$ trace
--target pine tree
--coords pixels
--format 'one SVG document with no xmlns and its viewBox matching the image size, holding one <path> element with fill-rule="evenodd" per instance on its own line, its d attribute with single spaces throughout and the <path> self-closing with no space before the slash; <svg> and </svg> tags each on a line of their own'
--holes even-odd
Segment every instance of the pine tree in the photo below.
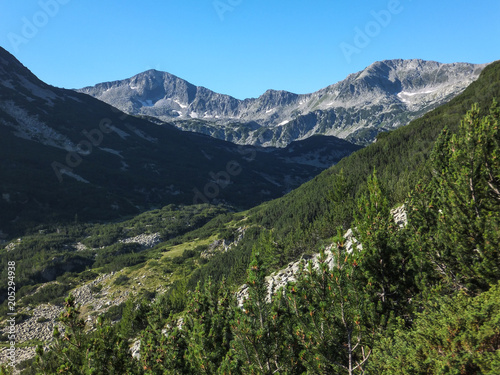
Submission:
<svg viewBox="0 0 500 375">
<path fill-rule="evenodd" d="M 355 282 L 359 285 L 359 289 L 364 291 L 371 302 L 370 309 L 379 328 L 385 327 L 393 317 L 406 314 L 410 308 L 408 304 L 409 299 L 416 294 L 418 290 L 415 284 L 415 268 L 411 254 L 405 243 L 405 231 L 400 229 L 396 224 L 391 214 L 387 199 L 381 189 L 375 172 L 367 181 L 367 193 L 358 200 L 358 208 L 355 221 L 354 235 L 360 245 L 356 251 L 360 251 L 359 264 L 359 269 L 355 274 Z"/>
<path fill-rule="evenodd" d="M 53 349 L 59 360 L 60 365 L 57 371 L 69 374 L 79 374 L 85 363 L 86 338 L 85 331 L 85 321 L 79 317 L 80 313 L 79 306 L 76 305 L 74 296 L 71 293 L 65 300 L 65 309 L 61 314 L 59 319 L 64 327 L 64 333 L 60 332 L 56 325 L 53 335 L 55 342 Z"/>
<path fill-rule="evenodd" d="M 317 269 L 310 262 L 304 271 L 299 274 L 297 283 L 289 287 L 287 296 L 289 301 L 290 309 L 294 316 L 294 334 L 301 346 L 300 360 L 309 373 L 344 373 L 349 374 L 364 373 L 364 369 L 371 352 L 370 345 L 370 334 L 365 328 L 368 317 L 365 312 L 362 290 L 357 290 L 353 277 L 356 271 L 359 254 L 354 253 L 350 254 L 345 252 L 344 241 L 340 229 L 331 248 L 333 259 L 328 259 L 324 250 L 319 256 Z M 329 267 L 333 261 L 333 268 Z"/>
<path fill-rule="evenodd" d="M 452 135 L 445 129 L 435 145 L 432 156 L 433 168 L 433 175 L 427 188 L 414 195 L 410 219 L 417 232 L 418 251 L 427 258 L 443 281 L 454 289 L 475 293 L 488 289 L 489 285 L 500 278 L 500 259 L 499 255 L 500 241 L 500 133 L 498 128 L 499 108 L 495 101 L 490 110 L 490 114 L 482 117 L 478 106 L 474 105 L 461 122 L 458 133 Z"/>
<path fill-rule="evenodd" d="M 94 332 L 88 331 L 84 320 L 79 317 L 80 313 L 79 308 L 75 303 L 74 295 L 70 295 L 65 301 L 65 309 L 62 313 L 59 320 L 64 328 L 62 333 L 56 325 L 54 332 L 54 343 L 49 353 L 44 353 L 41 345 L 37 349 L 37 356 L 35 360 L 35 366 L 39 372 L 46 374 L 62 373 L 67 374 L 139 374 L 137 363 L 131 356 L 127 340 L 118 335 L 115 328 L 99 317 Z"/>
<path fill-rule="evenodd" d="M 117 330 L 122 337 L 135 337 L 141 330 L 146 328 L 147 324 L 147 316 L 151 311 L 151 305 L 149 299 L 143 297 L 140 299 L 129 298 L 125 303 L 121 318 L 117 326 Z"/>
<path fill-rule="evenodd" d="M 137 361 L 132 358 L 129 348 L 129 341 L 117 333 L 116 327 L 112 327 L 108 322 L 99 317 L 96 323 L 95 331 L 91 334 L 87 345 L 86 362 L 82 370 L 89 374 L 113 374 L 117 375 L 126 373 L 131 375 L 139 373 L 139 367 Z"/>
<path fill-rule="evenodd" d="M 0 365 L 0 375 L 11 375 L 13 372 L 12 368 L 9 366 L 4 365 Z"/>
<path fill-rule="evenodd" d="M 210 279 L 202 286 L 198 285 L 195 291 L 190 296 L 183 329 L 188 337 L 188 347 L 185 355 L 185 359 L 188 364 L 191 373 L 202 374 L 216 374 L 220 365 L 230 349 L 230 342 L 232 338 L 231 328 L 232 314 L 232 306 L 234 300 L 224 279 L 221 283 L 214 283 Z"/>
<path fill-rule="evenodd" d="M 370 366 L 372 373 L 395 374 L 482 374 L 495 375 L 500 373 L 500 285 L 498 283 L 476 297 L 466 296 L 462 291 L 453 296 L 442 296 L 426 301 L 424 311 L 416 315 L 411 329 L 406 329 L 402 323 L 393 335 L 384 337 L 376 343 Z"/>
<path fill-rule="evenodd" d="M 284 340 L 283 335 L 283 327 L 284 319 L 282 311 L 282 296 L 270 301 L 268 297 L 269 293 L 267 284 L 265 280 L 265 269 L 258 253 L 254 253 L 253 259 L 250 265 L 247 278 L 248 296 L 241 307 L 235 307 L 235 316 L 232 328 L 234 338 L 230 355 L 241 364 L 239 371 L 244 374 L 272 374 L 282 372 L 286 353 L 283 347 Z"/>
<path fill-rule="evenodd" d="M 188 338 L 182 328 L 182 320 L 171 314 L 167 322 L 165 330 L 160 324 L 152 323 L 142 332 L 141 336 L 140 361 L 144 374 L 148 375 L 168 373 L 169 374 L 189 374 L 188 365 L 185 360 L 185 356 L 188 346 Z"/>
<path fill-rule="evenodd" d="M 355 207 L 355 202 L 353 194 L 354 190 L 351 182 L 346 177 L 343 168 L 339 173 L 334 176 L 332 187 L 327 196 L 329 203 L 329 214 L 334 226 L 334 230 L 337 226 L 341 226 L 343 230 L 349 229 L 353 217 L 352 217 Z"/>
</svg>

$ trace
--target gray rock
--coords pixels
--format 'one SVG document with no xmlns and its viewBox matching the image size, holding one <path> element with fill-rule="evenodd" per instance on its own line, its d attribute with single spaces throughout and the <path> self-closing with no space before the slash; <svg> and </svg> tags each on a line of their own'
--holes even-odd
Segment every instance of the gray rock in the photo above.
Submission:
<svg viewBox="0 0 500 375">
<path fill-rule="evenodd" d="M 215 240 L 209 245 L 207 250 L 203 251 L 200 256 L 202 258 L 209 259 L 218 253 L 230 251 L 234 246 L 237 246 L 242 239 L 248 227 L 240 227 L 236 229 L 235 234 L 235 239 L 231 241 L 225 239 L 219 240 Z"/>
<path fill-rule="evenodd" d="M 310 256 L 304 255 L 300 261 L 289 263 L 286 268 L 277 271 L 266 277 L 265 280 L 268 285 L 268 291 L 267 300 L 270 301 L 274 293 L 289 283 L 297 281 L 296 275 L 310 263 L 315 270 L 319 270 L 321 263 L 326 263 L 329 269 L 333 268 L 335 264 L 335 258 L 333 250 L 335 244 L 331 244 L 326 247 L 324 252 L 325 258 L 321 260 L 321 253 L 317 253 Z M 348 254 L 355 250 L 362 251 L 362 244 L 358 242 L 354 236 L 353 230 L 350 227 L 343 236 L 345 238 L 344 249 Z M 405 206 L 403 205 L 391 210 L 391 214 L 396 222 L 401 228 L 407 225 Z M 243 306 L 243 302 L 248 296 L 248 286 L 245 284 L 237 291 L 236 296 L 239 307 Z"/>
<path fill-rule="evenodd" d="M 133 344 L 130 350 L 133 358 L 134 358 L 138 360 L 140 359 L 140 352 L 141 342 L 140 340 L 136 340 Z"/>
<path fill-rule="evenodd" d="M 16 325 L 16 342 L 19 344 L 32 340 L 38 340 L 43 341 L 46 345 L 50 345 L 53 331 L 56 321 L 63 309 L 62 307 L 55 306 L 47 304 L 37 306 L 32 309 L 28 308 L 23 312 L 29 312 L 30 318 L 21 323 Z M 82 309 L 92 307 L 90 312 L 100 314 L 107 311 L 110 307 L 121 303 L 128 299 L 130 293 L 126 292 L 113 298 L 108 295 L 109 287 L 105 287 L 97 294 L 92 292 L 93 287 L 100 285 L 109 280 L 114 274 L 114 272 L 110 274 L 104 274 L 82 286 L 74 289 L 70 292 L 75 296 L 75 302 L 80 305 Z M 35 356 L 36 347 L 28 347 L 16 350 L 16 364 Z M 0 363 L 7 363 L 7 351 L 0 351 Z M 92 329 L 94 318 L 90 315 L 86 317 L 87 321 L 87 328 Z M 7 327 L 0 329 L 1 334 L 7 333 Z M 48 285 L 46 282 L 41 288 Z"/>
<path fill-rule="evenodd" d="M 268 90 L 258 98 L 239 100 L 227 95 L 218 94 L 203 87 L 198 87 L 168 73 L 150 70 L 125 80 L 104 83 L 78 90 L 93 96 L 130 114 L 151 116 L 161 121 L 173 122 L 180 129 L 199 132 L 236 143 L 284 147 L 293 141 L 307 138 L 315 134 L 332 135 L 362 144 L 372 142 L 379 132 L 399 127 L 459 94 L 478 77 L 484 66 L 464 63 L 446 64 L 416 60 L 388 60 L 374 63 L 362 71 L 350 75 L 344 80 L 311 94 L 299 95 L 284 91 Z"/>
<path fill-rule="evenodd" d="M 134 237 L 121 240 L 118 242 L 127 243 L 136 243 L 140 244 L 143 248 L 148 249 L 153 247 L 160 243 L 162 239 L 159 233 L 156 233 L 152 234 L 142 234 Z"/>
</svg>

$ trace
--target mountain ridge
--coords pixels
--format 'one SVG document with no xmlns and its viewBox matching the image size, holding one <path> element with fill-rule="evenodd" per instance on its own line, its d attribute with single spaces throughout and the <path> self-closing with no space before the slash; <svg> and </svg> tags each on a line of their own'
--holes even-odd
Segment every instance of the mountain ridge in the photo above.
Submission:
<svg viewBox="0 0 500 375">
<path fill-rule="evenodd" d="M 334 241 L 336 226 L 351 223 L 341 219 L 358 212 L 342 212 L 356 207 L 351 204 L 337 208 L 331 199 L 352 200 L 366 194 L 366 178 L 376 169 L 383 195 L 388 201 L 389 206 L 400 204 L 408 198 L 408 194 L 427 173 L 426 165 L 433 145 L 444 127 L 452 133 L 456 131 L 461 118 L 473 103 L 479 103 L 484 113 L 488 113 L 488 103 L 500 94 L 500 65 L 496 63 L 484 71 L 481 79 L 471 85 L 464 93 L 447 104 L 418 119 L 408 126 L 380 136 L 376 142 L 319 175 L 313 180 L 276 201 L 268 202 L 249 211 L 219 216 L 204 227 L 162 244 L 155 250 L 141 252 L 142 259 L 135 259 L 133 253 L 128 254 L 133 265 L 111 274 L 109 268 L 101 269 L 103 262 L 94 265 L 89 256 L 89 263 L 95 273 L 86 276 L 94 280 L 89 284 L 82 273 L 62 277 L 51 294 L 41 289 L 35 294 L 38 300 L 62 299 L 69 289 L 79 286 L 74 292 L 78 303 L 85 296 L 85 313 L 93 313 L 101 307 L 113 304 L 116 295 L 108 296 L 109 287 L 120 293 L 138 292 L 147 293 L 146 310 L 161 306 L 152 316 L 165 316 L 165 306 L 178 314 L 187 306 L 181 303 L 197 286 L 210 279 L 215 283 L 224 278 L 229 281 L 224 286 L 224 292 L 233 290 L 244 283 L 251 256 L 258 249 L 266 261 L 265 266 L 269 272 L 277 271 L 262 280 L 279 281 L 277 276 L 290 277 L 298 259 L 308 259 L 319 250 L 327 250 Z M 133 219 L 135 223 L 122 223 L 118 235 L 130 238 L 140 233 L 155 233 L 167 223 L 160 218 L 173 216 L 171 208 L 147 213 L 148 220 L 158 215 L 157 221 Z M 53 234 L 64 244 L 69 243 L 68 252 L 74 257 L 80 254 L 70 249 L 77 246 L 85 247 L 80 240 L 93 248 L 106 240 L 113 244 L 116 230 L 111 230 L 111 224 L 106 231 L 98 227 L 91 231 L 95 238 L 84 232 L 67 239 L 58 232 Z M 7 248 L 17 247 L 11 255 L 20 258 L 21 247 L 29 248 L 28 241 L 36 242 L 37 238 L 23 238 L 22 242 L 12 243 Z M 134 331 L 128 336 L 134 344 L 134 358 L 138 353 L 142 343 L 137 337 L 142 328 Z M 116 260 L 116 247 L 102 250 L 109 263 Z M 23 326 L 40 327 L 49 323 L 36 321 L 39 315 L 35 315 Z M 327 192 L 343 186 L 347 193 L 334 197 Z M 186 286 L 186 263 L 194 269 Z M 209 259 L 201 257 L 206 250 L 216 254 Z M 184 321 L 199 318 L 191 310 Z M 105 305 L 100 302 L 101 289 L 106 292 Z M 93 288 L 87 293 L 82 293 L 82 288 L 98 285 L 98 289 Z M 151 350 L 140 350 L 142 361 Z M 146 316 L 145 311 L 136 309 L 138 318 Z M 395 266 L 408 264 L 395 257 Z M 167 293 L 159 297 L 165 290 L 159 286 L 170 285 Z M 157 303 L 150 304 L 155 290 Z M 364 263 L 360 262 L 352 265 L 360 269 Z M 163 338 L 164 334 L 159 329 L 156 337 Z M 409 254 L 420 254 L 418 247 Z M 343 172 L 346 183 L 335 183 L 342 179 Z M 128 316 L 124 313 L 123 320 L 130 323 Z M 349 248 L 347 240 L 339 242 Z M 177 273 L 181 280 L 170 277 Z M 395 273 L 397 281 L 402 273 Z M 138 306 L 137 299 L 131 306 Z M 47 255 L 47 263 L 53 257 Z M 136 263 L 146 260 L 141 266 Z M 51 330 L 46 330 L 49 338 Z M 410 297 L 403 300 L 410 302 Z"/>
<path fill-rule="evenodd" d="M 231 141 L 235 143 L 283 147 L 295 140 L 304 139 L 314 134 L 332 135 L 361 144 L 371 143 L 379 132 L 396 128 L 449 100 L 460 93 L 477 78 L 486 64 L 453 63 L 443 64 L 434 61 L 393 59 L 376 62 L 359 72 L 348 75 L 345 79 L 310 94 L 297 94 L 282 90 L 267 90 L 259 97 L 240 100 L 228 95 L 216 93 L 202 86 L 196 86 L 170 73 L 151 70 L 138 74 L 128 79 L 104 83 L 82 88 L 77 91 L 91 95 L 130 114 L 151 116 L 185 130 L 200 132 L 214 137 Z"/>
<path fill-rule="evenodd" d="M 359 147 L 334 137 L 324 137 L 291 149 L 266 149 L 250 146 L 239 146 L 232 143 L 189 132 L 183 132 L 171 125 L 158 126 L 144 119 L 128 115 L 103 102 L 84 94 L 51 86 L 41 81 L 8 52 L 0 48 L 0 199 L 0 229 L 2 237 L 13 236 L 22 226 L 18 221 L 34 226 L 48 220 L 106 220 L 136 213 L 149 208 L 171 204 L 192 204 L 198 198 L 199 203 L 219 203 L 239 207 L 247 207 L 283 194 L 304 182 Z"/>
</svg>

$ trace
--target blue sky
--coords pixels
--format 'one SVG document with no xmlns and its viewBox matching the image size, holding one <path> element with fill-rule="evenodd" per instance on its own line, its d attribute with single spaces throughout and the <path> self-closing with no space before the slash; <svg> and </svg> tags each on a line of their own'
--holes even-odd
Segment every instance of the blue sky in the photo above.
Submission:
<svg viewBox="0 0 500 375">
<path fill-rule="evenodd" d="M 1 0 L 0 5 L 0 45 L 12 53 L 37 76 L 49 84 L 67 88 L 78 88 L 102 82 L 128 78 L 147 69 L 167 71 L 200 86 L 239 98 L 256 97 L 268 89 L 280 89 L 298 93 L 312 92 L 339 81 L 376 61 L 397 58 L 420 58 L 448 63 L 453 62 L 485 63 L 500 59 L 500 4 L 499 0 L 464 1 L 398 0 L 159 0 L 33 0 L 11 1 Z"/>
</svg>

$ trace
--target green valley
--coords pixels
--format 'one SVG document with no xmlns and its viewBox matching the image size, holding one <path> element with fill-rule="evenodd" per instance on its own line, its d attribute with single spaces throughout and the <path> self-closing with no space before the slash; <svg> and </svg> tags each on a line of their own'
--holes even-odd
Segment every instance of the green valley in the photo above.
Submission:
<svg viewBox="0 0 500 375">
<path fill-rule="evenodd" d="M 49 340 L 32 337 L 21 350 L 31 351 L 32 357 L 19 365 L 24 374 L 370 374 L 497 374 L 500 370 L 500 242 L 500 134 L 499 130 L 500 62 L 488 65 L 477 79 L 459 96 L 397 130 L 378 134 L 375 142 L 355 152 L 282 197 L 240 210 L 229 204 L 169 205 L 125 219 L 97 223 L 79 220 L 35 226 L 10 242 L 0 252 L 3 273 L 10 261 L 16 264 L 18 324 L 54 330 Z M 282 289 L 273 290 L 269 275 L 287 267 L 297 270 Z M 408 219 L 405 225 L 396 224 L 390 210 L 403 207 Z M 38 314 L 39 307 L 54 308 L 54 318 L 44 322 Z M 317 138 L 302 144 L 306 151 L 316 148 Z M 2 346 L 7 347 L 7 321 L 3 322 Z M 4 317 L 9 306 L 4 300 L 0 311 Z M 343 236 L 350 228 L 352 237 Z M 317 263 L 307 263 L 313 256 Z"/>
</svg>

